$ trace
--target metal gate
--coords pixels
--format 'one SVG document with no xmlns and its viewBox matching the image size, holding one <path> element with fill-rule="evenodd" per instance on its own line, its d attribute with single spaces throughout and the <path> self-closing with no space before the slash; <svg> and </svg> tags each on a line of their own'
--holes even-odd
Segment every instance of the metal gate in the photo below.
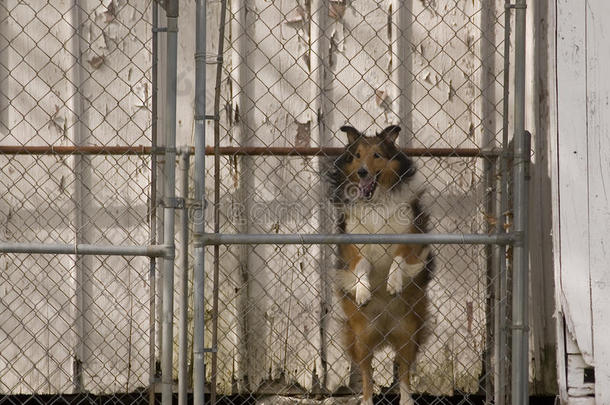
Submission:
<svg viewBox="0 0 610 405">
<path fill-rule="evenodd" d="M 357 368 L 346 356 L 340 337 L 341 312 L 333 290 L 334 243 L 433 243 L 440 267 L 429 292 L 433 302 L 432 337 L 421 347 L 411 386 L 416 402 L 430 395 L 447 398 L 455 395 L 469 403 L 480 398 L 498 403 L 527 401 L 527 254 L 525 250 L 525 187 L 529 145 L 523 126 L 524 20 L 526 4 L 449 2 L 282 2 L 230 1 L 227 22 L 222 2 L 220 43 L 229 49 L 218 51 L 214 109 L 214 139 L 204 143 L 204 123 L 196 124 L 196 141 L 214 155 L 213 166 L 207 173 L 210 230 L 194 236 L 196 245 L 210 246 L 207 271 L 195 268 L 195 276 L 211 272 L 211 358 L 208 368 L 212 402 L 232 394 L 252 395 L 263 403 L 299 403 L 297 398 L 357 395 L 361 389 Z M 371 134 L 397 122 L 404 127 L 399 141 L 409 156 L 414 156 L 426 178 L 435 203 L 431 213 L 433 235 L 336 235 L 334 210 L 328 202 L 327 176 L 346 141 L 338 129 L 347 123 Z M 376 398 L 390 400 L 399 391 L 391 351 L 380 352 L 374 359 Z M 512 8 L 515 16 L 514 87 L 509 86 L 510 37 Z M 203 181 L 203 163 L 195 171 L 196 185 Z M 195 330 L 203 330 L 204 318 L 195 316 Z M 515 96 L 512 111 L 508 99 L 509 87 Z M 204 148 L 194 150 L 202 163 Z M 509 302 L 514 306 L 512 316 L 506 312 Z M 509 145 L 509 127 L 516 134 Z M 205 52 L 202 39 L 196 54 Z M 511 325 L 512 335 L 506 335 L 506 325 Z M 206 109 L 200 104 L 199 118 Z"/>
<path fill-rule="evenodd" d="M 337 244 L 423 243 L 432 245 L 438 267 L 427 291 L 430 301 L 429 336 L 419 350 L 410 389 L 416 403 L 527 403 L 528 365 L 526 184 L 530 145 L 524 127 L 525 2 L 401 1 L 283 1 L 241 0 L 181 3 L 180 17 L 195 20 L 195 29 L 179 20 L 178 0 L 134 5 L 127 1 L 107 0 L 56 4 L 7 0 L 0 4 L 2 98 L 0 108 L 4 194 L 0 201 L 5 229 L 0 246 L 3 262 L 0 359 L 0 393 L 17 401 L 15 394 L 110 395 L 129 402 L 154 401 L 159 390 L 164 405 L 169 405 L 175 391 L 184 405 L 191 390 L 195 403 L 356 403 L 361 387 L 359 373 L 346 354 L 340 335 L 342 316 L 332 284 Z M 336 211 L 330 200 L 328 174 L 346 142 L 338 128 L 346 123 L 372 134 L 393 123 L 402 126 L 398 144 L 414 160 L 425 179 L 431 203 L 430 234 L 337 234 Z M 375 403 L 392 402 L 399 392 L 392 350 L 384 348 L 374 358 Z M 176 134 L 188 98 L 195 99 L 191 146 L 177 147 Z M 189 71 L 177 60 L 190 32 L 194 32 L 194 87 L 180 82 Z M 176 195 L 176 168 L 180 168 L 180 194 Z M 175 212 L 180 213 L 175 247 Z"/>
</svg>

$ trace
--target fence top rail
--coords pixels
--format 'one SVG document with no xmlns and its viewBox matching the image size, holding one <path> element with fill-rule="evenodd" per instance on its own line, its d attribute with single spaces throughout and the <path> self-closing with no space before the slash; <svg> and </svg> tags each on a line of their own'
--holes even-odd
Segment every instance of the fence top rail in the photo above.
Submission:
<svg viewBox="0 0 610 405">
<path fill-rule="evenodd" d="M 0 154 L 9 155 L 71 155 L 75 154 L 88 155 L 141 155 L 164 154 L 167 148 L 140 145 L 136 146 L 126 145 L 109 146 L 105 145 L 54 146 L 50 145 L 37 146 L 18 145 L 0 145 Z M 233 146 L 222 146 L 217 148 L 219 155 L 264 156 L 337 156 L 345 150 L 341 147 L 297 147 Z M 501 155 L 501 149 L 457 148 L 403 148 L 404 152 L 410 156 L 423 157 L 462 157 L 495 158 Z M 194 154 L 194 147 L 188 146 L 176 149 L 178 154 Z M 214 155 L 217 149 L 212 146 L 206 146 L 205 155 Z"/>
</svg>

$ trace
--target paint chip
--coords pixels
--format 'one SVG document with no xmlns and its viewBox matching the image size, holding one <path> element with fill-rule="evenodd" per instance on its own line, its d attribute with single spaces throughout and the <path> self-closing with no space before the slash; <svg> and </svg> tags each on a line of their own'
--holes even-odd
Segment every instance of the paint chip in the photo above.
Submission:
<svg viewBox="0 0 610 405">
<path fill-rule="evenodd" d="M 455 89 L 454 89 L 452 84 L 452 80 L 449 80 L 448 91 L 448 101 L 452 101 L 455 95 Z"/>
<path fill-rule="evenodd" d="M 387 98 L 387 95 L 385 91 L 383 90 L 379 90 L 379 89 L 375 91 L 376 98 L 376 102 L 377 106 L 382 106 L 382 105 Z"/>
<path fill-rule="evenodd" d="M 88 60 L 88 62 L 93 69 L 99 69 L 103 64 L 105 59 L 103 55 L 99 55 L 101 56 L 95 56 Z"/>
<path fill-rule="evenodd" d="M 311 120 L 306 121 L 308 122 L 302 123 L 296 121 L 297 127 L 297 132 L 295 138 L 295 147 L 306 147 L 310 146 L 311 134 Z"/>
<path fill-rule="evenodd" d="M 305 10 L 301 5 L 296 6 L 291 12 L 286 15 L 286 23 L 291 24 L 300 23 L 306 20 L 307 18 Z"/>
<path fill-rule="evenodd" d="M 107 7 L 105 12 L 103 14 L 105 18 L 105 23 L 109 23 L 113 21 L 115 19 L 116 15 L 116 11 L 114 3 L 114 1 L 110 1 L 110 2 Z"/>
<path fill-rule="evenodd" d="M 330 1 L 329 4 L 329 17 L 335 20 L 339 20 L 343 18 L 345 14 L 346 8 L 345 2 L 343 1 Z"/>
<path fill-rule="evenodd" d="M 66 119 L 60 115 L 60 106 L 55 105 L 55 112 L 51 116 L 47 126 L 48 129 L 54 128 L 58 133 L 65 137 L 67 133 L 67 126 Z"/>
</svg>

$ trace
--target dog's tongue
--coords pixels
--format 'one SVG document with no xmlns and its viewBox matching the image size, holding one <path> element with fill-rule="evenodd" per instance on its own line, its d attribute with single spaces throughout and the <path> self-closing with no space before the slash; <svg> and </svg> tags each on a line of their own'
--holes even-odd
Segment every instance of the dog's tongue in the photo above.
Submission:
<svg viewBox="0 0 610 405">
<path fill-rule="evenodd" d="M 366 199 L 371 198 L 372 194 L 374 190 L 375 182 L 375 177 L 371 176 L 371 177 L 360 179 L 359 186 L 360 196 L 363 197 L 368 198 Z"/>
</svg>

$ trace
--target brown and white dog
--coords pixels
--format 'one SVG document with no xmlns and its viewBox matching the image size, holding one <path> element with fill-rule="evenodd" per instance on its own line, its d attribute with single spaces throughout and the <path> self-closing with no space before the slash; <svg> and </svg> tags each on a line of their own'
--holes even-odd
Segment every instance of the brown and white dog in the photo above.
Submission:
<svg viewBox="0 0 610 405">
<path fill-rule="evenodd" d="M 399 366 L 401 405 L 413 404 L 409 389 L 410 371 L 425 333 L 427 306 L 426 287 L 432 275 L 432 255 L 429 246 L 414 244 L 338 245 L 339 261 L 337 276 L 337 289 L 339 300 L 345 315 L 345 342 L 348 353 L 361 370 L 363 389 L 363 405 L 372 405 L 373 384 L 372 373 L 372 360 L 374 352 L 385 345 L 391 345 L 396 353 L 396 360 Z M 399 126 L 389 126 L 375 136 L 366 136 L 351 126 L 344 126 L 340 129 L 347 134 L 348 143 L 344 151 L 335 161 L 332 177 L 333 187 L 333 200 L 339 210 L 339 232 L 350 234 L 374 234 L 379 233 L 398 234 L 426 232 L 428 217 L 423 205 L 425 179 L 418 173 L 412 160 L 396 147 L 395 141 L 400 130 Z"/>
</svg>

